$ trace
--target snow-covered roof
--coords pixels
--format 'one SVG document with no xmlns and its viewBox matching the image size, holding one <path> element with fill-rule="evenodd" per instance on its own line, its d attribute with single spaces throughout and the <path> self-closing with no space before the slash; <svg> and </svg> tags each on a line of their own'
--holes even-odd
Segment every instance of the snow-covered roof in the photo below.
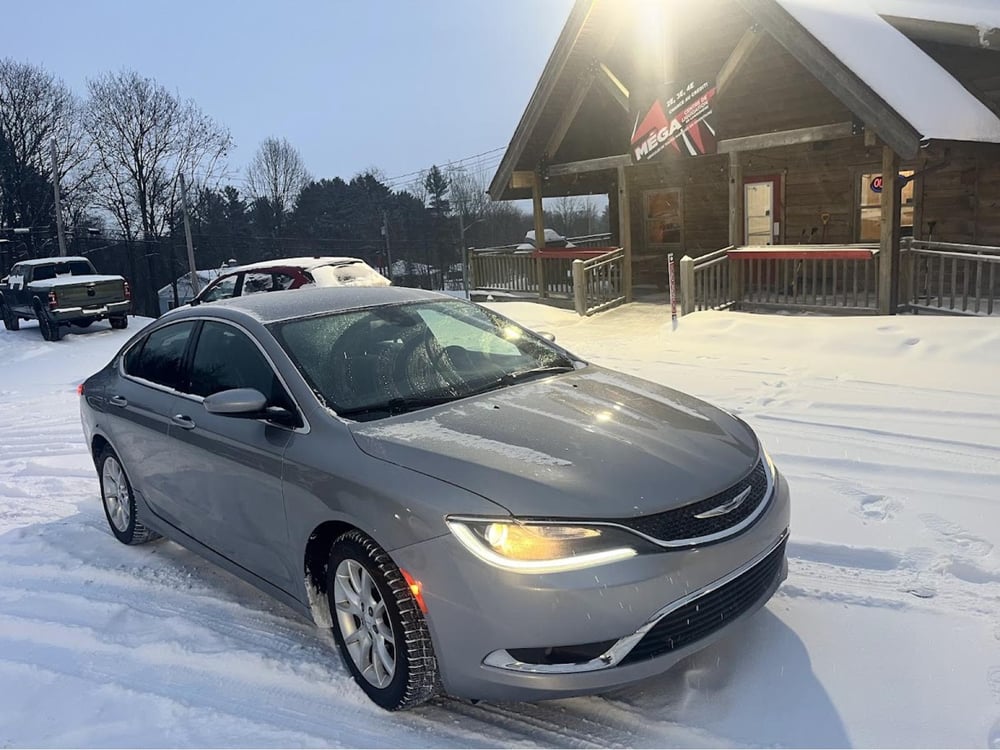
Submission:
<svg viewBox="0 0 1000 750">
<path fill-rule="evenodd" d="M 1000 119 L 948 72 L 915 44 L 881 17 L 875 7 L 887 14 L 890 6 L 898 10 L 901 0 L 775 0 L 806 30 L 849 68 L 918 132 L 923 139 L 935 139 L 1000 143 Z M 936 6 L 939 11 L 941 3 L 926 0 L 915 5 Z M 995 10 L 989 16 L 999 15 Z"/>
<path fill-rule="evenodd" d="M 47 265 L 54 263 L 65 262 L 80 261 L 89 262 L 88 259 L 82 256 L 55 256 L 53 257 L 41 258 L 22 261 L 18 261 L 18 265 L 28 266 Z"/>
<path fill-rule="evenodd" d="M 976 27 L 986 31 L 993 29 L 1000 29 L 1000 4 L 995 0 L 867 0 L 875 12 L 884 16 L 892 16 Z"/>
</svg>

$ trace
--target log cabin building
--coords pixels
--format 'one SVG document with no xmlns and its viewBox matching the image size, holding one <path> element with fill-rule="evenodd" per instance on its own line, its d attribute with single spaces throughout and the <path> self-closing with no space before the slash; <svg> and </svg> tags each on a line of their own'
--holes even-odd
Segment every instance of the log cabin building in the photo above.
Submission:
<svg viewBox="0 0 1000 750">
<path fill-rule="evenodd" d="M 884 272 L 891 275 L 902 237 L 1000 246 L 1000 3 L 974 0 L 577 0 L 491 183 L 488 193 L 496 200 L 533 198 L 539 237 L 542 197 L 607 193 L 613 240 L 624 249 L 627 287 L 664 284 L 667 253 L 696 257 L 728 246 L 878 243 Z"/>
</svg>

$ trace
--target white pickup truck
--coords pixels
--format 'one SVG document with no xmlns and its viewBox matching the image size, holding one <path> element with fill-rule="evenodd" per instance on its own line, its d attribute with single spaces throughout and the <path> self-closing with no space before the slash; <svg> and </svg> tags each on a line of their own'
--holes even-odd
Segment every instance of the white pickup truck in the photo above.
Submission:
<svg viewBox="0 0 1000 750">
<path fill-rule="evenodd" d="M 62 335 L 62 326 L 71 324 L 86 327 L 96 320 L 109 319 L 112 328 L 126 328 L 131 304 L 131 296 L 128 282 L 121 276 L 99 275 L 88 258 L 73 256 L 23 261 L 15 264 L 8 276 L 0 281 L 0 312 L 7 330 L 17 330 L 21 319 L 37 319 L 43 337 L 49 341 L 58 341 Z"/>
</svg>

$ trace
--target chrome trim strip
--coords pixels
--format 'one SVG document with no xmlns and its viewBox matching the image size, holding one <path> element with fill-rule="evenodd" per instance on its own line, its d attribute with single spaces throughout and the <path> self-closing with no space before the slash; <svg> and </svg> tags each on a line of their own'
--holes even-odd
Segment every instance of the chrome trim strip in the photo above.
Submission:
<svg viewBox="0 0 1000 750">
<path fill-rule="evenodd" d="M 483 661 L 483 665 L 509 671 L 543 674 L 570 674 L 602 670 L 615 666 L 620 663 L 658 622 L 676 610 L 736 579 L 764 560 L 788 538 L 788 529 L 782 532 L 774 543 L 747 563 L 719 579 L 661 608 L 635 632 L 620 639 L 603 654 L 586 662 L 563 664 L 534 664 L 522 662 L 513 657 L 507 650 L 501 649 L 490 653 Z"/>
</svg>

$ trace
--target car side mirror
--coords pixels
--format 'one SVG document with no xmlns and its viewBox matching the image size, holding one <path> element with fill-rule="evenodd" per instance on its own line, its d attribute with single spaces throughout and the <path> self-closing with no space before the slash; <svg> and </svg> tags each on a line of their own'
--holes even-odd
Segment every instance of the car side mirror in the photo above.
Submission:
<svg viewBox="0 0 1000 750">
<path fill-rule="evenodd" d="M 282 407 L 268 406 L 266 397 L 259 390 L 248 388 L 239 388 L 219 392 L 206 397 L 203 403 L 204 407 L 209 413 L 236 418 L 255 419 L 264 419 L 285 426 L 300 426 L 301 422 L 295 413 Z"/>
<path fill-rule="evenodd" d="M 557 337 L 553 333 L 546 331 L 537 331 L 536 333 L 542 338 L 552 343 L 555 343 Z"/>
</svg>

